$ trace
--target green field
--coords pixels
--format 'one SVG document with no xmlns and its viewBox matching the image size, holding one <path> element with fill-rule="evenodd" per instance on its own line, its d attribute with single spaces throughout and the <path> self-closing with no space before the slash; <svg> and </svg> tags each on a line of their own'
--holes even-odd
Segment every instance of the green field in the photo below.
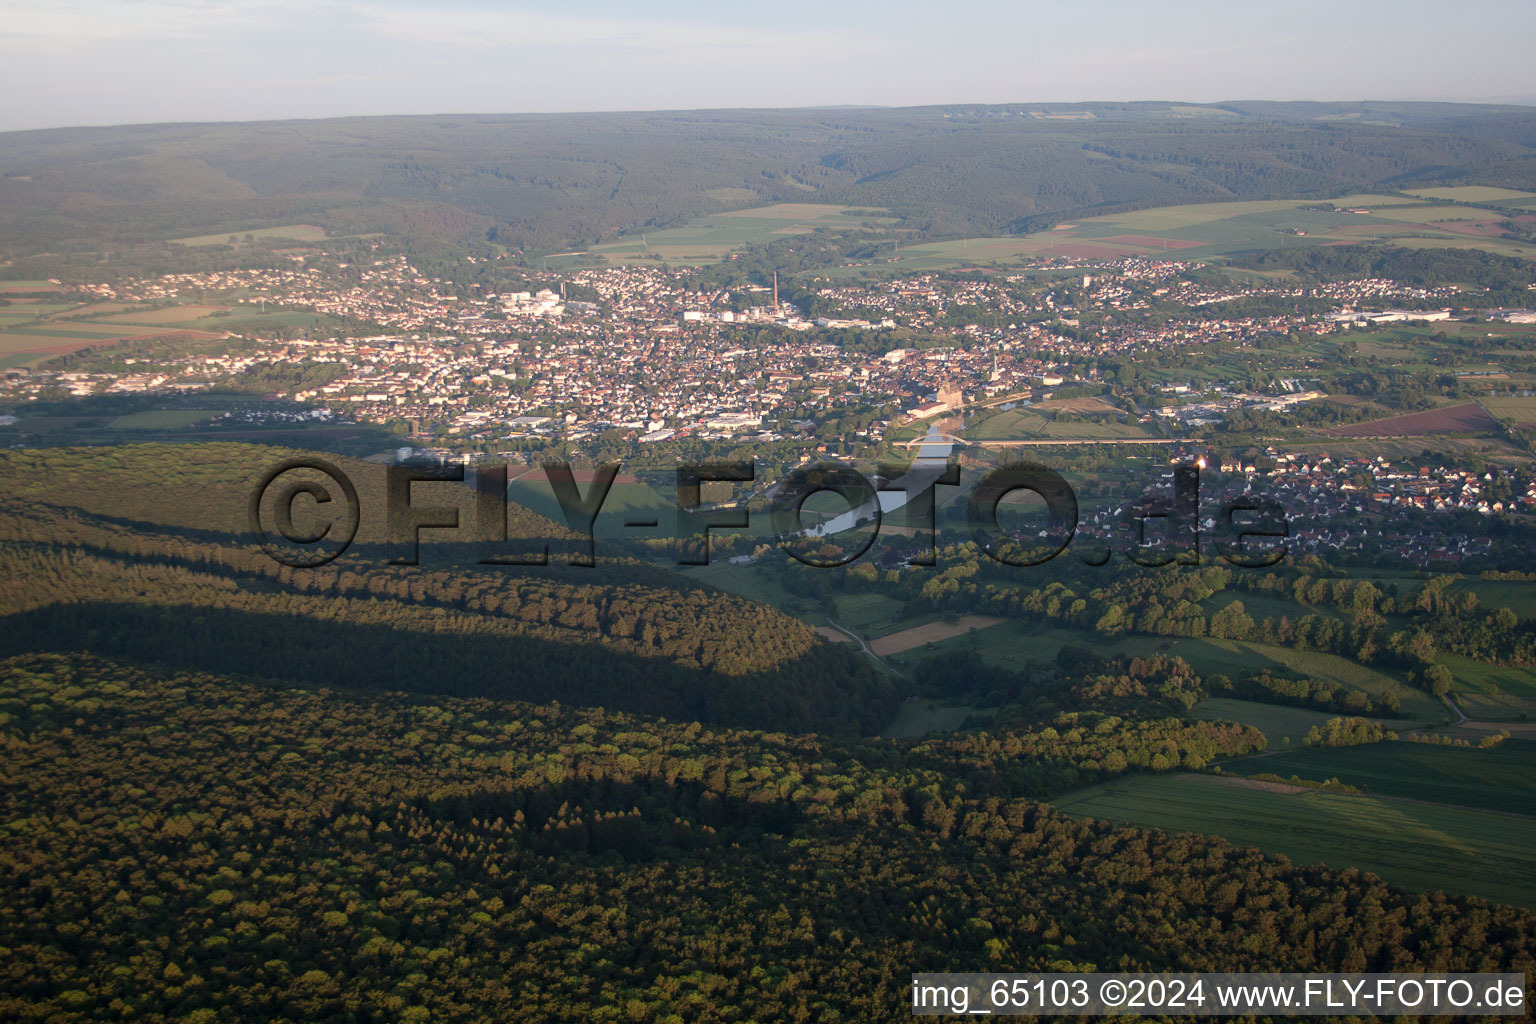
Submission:
<svg viewBox="0 0 1536 1024">
<path fill-rule="evenodd" d="M 1051 662 L 1068 643 L 1092 641 L 1090 634 L 1066 628 L 1047 628 L 1040 624 L 1006 619 L 999 623 L 951 638 L 885 657 L 892 664 L 908 669 L 927 658 L 958 651 L 975 651 L 988 661 L 1002 668 L 1018 669 L 1028 662 Z M 932 621 L 936 616 L 924 616 L 904 621 L 881 632 L 889 633 Z M 1148 653 L 1159 645 L 1156 638 L 1137 638 L 1134 646 Z M 1100 650 L 1105 647 L 1099 637 Z"/>
<path fill-rule="evenodd" d="M 1456 696 L 1456 701 L 1468 717 L 1473 720 L 1500 723 L 1526 723 L 1536 717 L 1531 700 L 1507 694 L 1461 693 Z"/>
<path fill-rule="evenodd" d="M 257 333 L 271 328 L 294 327 L 309 329 L 340 326 L 342 321 L 327 314 L 292 310 L 260 311 L 254 303 L 238 307 L 228 316 L 209 315 L 179 326 L 185 329 L 203 330 L 212 332 Z"/>
<path fill-rule="evenodd" d="M 837 596 L 833 601 L 834 608 L 832 613 L 838 623 L 862 635 L 871 632 L 882 634 L 891 631 L 902 613 L 904 602 L 883 594 L 873 592 Z"/>
<path fill-rule="evenodd" d="M 1536 396 L 1497 396 L 1480 399 L 1480 404 L 1492 415 L 1500 419 L 1508 419 L 1520 424 L 1529 424 L 1536 423 Z"/>
<path fill-rule="evenodd" d="M 947 706 L 933 701 L 901 702 L 892 722 L 881 735 L 888 738 L 901 738 L 916 737 L 939 732 L 953 732 L 978 709 L 968 706 Z"/>
<path fill-rule="evenodd" d="M 1394 798 L 1321 792 L 1271 792 L 1210 774 L 1139 775 L 1066 795 L 1052 803 L 1074 817 L 1105 819 L 1173 832 L 1192 832 L 1220 835 L 1240 846 L 1252 846 L 1305 863 L 1322 863 L 1334 868 L 1358 867 L 1409 889 L 1459 892 L 1526 906 L 1536 906 L 1536 819 Z M 1260 766 L 1279 757 L 1256 761 Z"/>
<path fill-rule="evenodd" d="M 1178 638 L 1134 634 L 1106 637 L 1093 631 L 1020 620 L 1006 620 L 996 625 L 887 658 L 891 663 L 903 666 L 946 651 L 973 650 L 1002 667 L 1017 667 L 1027 661 L 1049 661 L 1068 643 L 1083 643 L 1105 655 L 1124 654 L 1143 657 L 1154 654 L 1184 658 L 1201 675 L 1220 674 L 1231 676 L 1266 669 L 1330 681 L 1345 690 L 1361 690 L 1376 697 L 1390 692 L 1398 696 L 1404 716 L 1399 722 L 1404 728 L 1443 720 L 1450 714 L 1442 702 L 1390 674 L 1332 654 L 1243 641 L 1209 638 Z M 914 620 L 894 626 L 887 632 L 918 623 Z"/>
<path fill-rule="evenodd" d="M 1366 208 L 1383 207 L 1399 205 L 1423 205 L 1419 200 L 1403 196 L 1396 196 L 1368 193 L 1356 193 L 1331 200 L 1334 204 L 1340 207 L 1357 207 Z"/>
<path fill-rule="evenodd" d="M 775 205 L 714 214 L 696 218 L 683 227 L 655 231 L 625 237 L 593 247 L 588 253 L 618 262 L 649 256 L 670 260 L 716 259 L 747 244 L 764 244 L 791 236 L 808 234 L 819 229 L 840 230 L 861 228 L 881 230 L 897 222 L 882 210 L 811 203 L 782 203 Z"/>
<path fill-rule="evenodd" d="M 1406 684 L 1393 675 L 1333 654 L 1311 651 L 1299 651 L 1281 646 L 1215 638 L 1176 640 L 1170 652 L 1186 659 L 1201 674 L 1220 673 L 1231 675 L 1265 669 L 1276 671 L 1287 669 L 1303 676 L 1330 681 L 1345 690 L 1361 690 L 1372 695 L 1396 694 L 1409 721 L 1439 720 L 1447 714 L 1443 705 L 1428 694 Z"/>
<path fill-rule="evenodd" d="M 160 326 L 179 325 L 206 318 L 213 314 L 229 311 L 229 306 L 189 303 L 170 306 L 158 309 L 140 309 L 126 308 L 110 309 L 99 314 L 102 321 L 117 324 L 148 324 Z"/>
<path fill-rule="evenodd" d="M 1338 717 L 1337 713 L 1285 706 L 1232 698 L 1212 698 L 1197 703 L 1191 713 L 1198 719 L 1213 721 L 1230 721 L 1253 726 L 1265 733 L 1269 751 L 1282 751 L 1292 747 L 1300 747 L 1309 729 L 1315 726 L 1322 727 L 1330 718 Z M 1383 724 L 1391 728 L 1407 728 L 1409 723 L 1395 723 L 1382 719 Z"/>
<path fill-rule="evenodd" d="M 1013 409 L 988 417 L 966 432 L 966 436 L 977 441 L 1030 440 L 1037 439 L 1068 440 L 1073 439 L 1104 440 L 1160 436 L 1135 422 L 1122 422 L 1110 417 L 1083 419 L 1059 422 L 1027 409 Z"/>
<path fill-rule="evenodd" d="M 1392 238 L 1392 244 L 1407 248 L 1438 248 L 1473 249 L 1510 257 L 1529 260 L 1536 259 L 1536 244 L 1501 238 L 1445 237 L 1424 237 L 1412 235 Z"/>
<path fill-rule="evenodd" d="M 1389 796 L 1524 815 L 1536 814 L 1536 742 L 1513 739 L 1489 749 L 1453 747 L 1406 741 L 1390 742 L 1343 748 L 1306 748 L 1263 757 L 1241 759 L 1224 764 L 1224 770 L 1243 775 L 1266 773 L 1323 781 L 1333 777 L 1376 796 Z"/>
<path fill-rule="evenodd" d="M 1526 258 L 1536 255 L 1536 246 L 1505 238 L 1473 236 L 1456 231 L 1455 221 L 1499 220 L 1499 213 L 1456 204 L 1474 201 L 1525 202 L 1524 194 L 1505 189 L 1466 188 L 1420 191 L 1417 199 L 1356 194 L 1332 200 L 1333 210 L 1314 200 L 1265 200 L 1168 206 L 1084 219 L 1025 236 L 968 238 L 903 247 L 896 262 L 869 265 L 912 273 L 962 265 L 1001 265 L 1056 256 L 1089 258 L 1139 255 L 1173 259 L 1220 259 L 1241 252 L 1263 249 L 1389 241 L 1411 247 L 1472 248 Z"/>
<path fill-rule="evenodd" d="M 1178 259 L 1217 259 L 1248 250 L 1383 241 L 1415 247 L 1435 246 L 1475 249 L 1528 258 L 1536 255 L 1536 246 L 1505 238 L 1483 238 L 1456 231 L 1456 221 L 1499 220 L 1496 212 L 1458 205 L 1470 201 L 1524 202 L 1524 193 L 1475 186 L 1415 193 L 1419 198 L 1350 194 L 1333 201 L 1333 210 L 1315 200 L 1260 200 L 1184 204 L 1087 218 L 1030 235 L 952 239 L 880 249 L 864 261 L 819 271 L 836 279 L 885 272 L 919 273 L 959 266 L 1004 266 L 1054 256 L 1089 258 L 1142 255 Z M 659 258 L 672 263 L 707 263 L 747 244 L 760 244 L 821 229 L 889 230 L 896 222 L 882 210 L 811 203 L 783 203 L 698 217 L 681 227 L 628 236 L 565 256 L 599 256 L 618 262 Z"/>
<path fill-rule="evenodd" d="M 1484 220 L 1488 218 L 1488 211 L 1470 207 L 1454 207 L 1430 204 L 1394 206 L 1372 211 L 1371 216 L 1382 219 L 1410 223 L 1429 223 Z"/>
<path fill-rule="evenodd" d="M 189 246 L 204 246 L 243 243 L 248 235 L 256 239 L 276 238 L 310 242 L 324 240 L 327 236 L 323 228 L 313 225 L 296 224 L 257 229 L 228 232 L 174 239 L 169 240 L 173 243 Z M 229 243 L 232 236 L 236 243 Z"/>
<path fill-rule="evenodd" d="M 219 414 L 219 410 L 197 409 L 153 410 L 139 412 L 119 417 L 109 424 L 109 429 L 122 430 L 176 430 L 199 423 Z"/>
<path fill-rule="evenodd" d="M 1486 694 L 1504 694 L 1536 702 L 1536 672 L 1526 668 L 1491 665 L 1453 654 L 1441 653 L 1436 656 L 1436 660 L 1450 669 L 1456 681 L 1454 691 L 1460 693 L 1469 691 Z"/>
<path fill-rule="evenodd" d="M 1412 190 L 1407 190 L 1411 195 L 1457 202 L 1498 202 L 1507 200 L 1520 201 L 1536 199 L 1536 193 L 1526 192 L 1490 186 L 1461 186 L 1452 187 Z"/>
<path fill-rule="evenodd" d="M 777 575 L 752 566 L 732 566 L 721 560 L 713 560 L 709 566 L 683 567 L 680 571 L 691 579 L 717 587 L 722 590 L 783 610 L 790 597 L 781 585 Z"/>
<path fill-rule="evenodd" d="M 136 334 L 155 333 L 155 329 L 141 325 L 127 325 L 65 322 L 52 322 L 49 326 L 28 326 L 17 331 L 16 335 L 38 339 L 44 344 L 60 341 L 94 341 Z"/>
</svg>

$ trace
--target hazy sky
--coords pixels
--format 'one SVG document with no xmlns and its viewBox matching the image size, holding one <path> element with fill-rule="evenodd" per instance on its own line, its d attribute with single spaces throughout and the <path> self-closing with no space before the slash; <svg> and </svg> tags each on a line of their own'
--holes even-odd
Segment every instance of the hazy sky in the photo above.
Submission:
<svg viewBox="0 0 1536 1024">
<path fill-rule="evenodd" d="M 591 0 L 568 5 L 456 0 L 426 4 L 365 0 L 4 0 L 0 25 L 0 129 L 195 120 L 241 120 L 393 113 L 506 112 L 724 107 L 1151 99 L 1536 99 L 1531 53 L 1536 6 L 1532 0 L 1464 0 L 1453 4 L 1428 2 L 1103 0 L 1097 3 L 849 2 L 792 0 L 736 5 L 678 0 L 664 4 Z"/>
</svg>

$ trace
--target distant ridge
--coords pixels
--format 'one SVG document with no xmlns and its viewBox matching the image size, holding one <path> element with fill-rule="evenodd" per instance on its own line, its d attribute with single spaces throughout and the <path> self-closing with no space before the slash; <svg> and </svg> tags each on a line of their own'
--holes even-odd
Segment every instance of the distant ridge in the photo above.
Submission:
<svg viewBox="0 0 1536 1024">
<path fill-rule="evenodd" d="M 382 234 L 419 248 L 492 244 L 530 254 L 581 249 L 624 233 L 679 225 L 695 215 L 767 203 L 812 201 L 889 208 L 912 238 L 1021 232 L 1089 213 L 1190 202 L 1336 195 L 1382 185 L 1486 184 L 1519 187 L 1536 179 L 1536 108 L 1452 103 L 1231 101 L 1218 104 L 1139 102 L 955 104 L 902 108 L 857 107 L 568 114 L 479 114 L 57 129 L 0 134 L 0 259 L 49 250 L 151 245 L 173 238 L 302 223 L 321 225 L 329 235 Z M 711 190 L 729 190 L 734 199 L 710 198 Z"/>
</svg>

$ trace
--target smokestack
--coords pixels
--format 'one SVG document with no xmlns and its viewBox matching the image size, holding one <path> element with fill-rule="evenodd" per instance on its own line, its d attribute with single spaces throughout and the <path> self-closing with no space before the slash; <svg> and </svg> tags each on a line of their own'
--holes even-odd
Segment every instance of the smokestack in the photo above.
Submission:
<svg viewBox="0 0 1536 1024">
<path fill-rule="evenodd" d="M 773 273 L 773 303 L 775 315 L 779 313 L 779 309 L 777 273 L 775 269 Z"/>
</svg>

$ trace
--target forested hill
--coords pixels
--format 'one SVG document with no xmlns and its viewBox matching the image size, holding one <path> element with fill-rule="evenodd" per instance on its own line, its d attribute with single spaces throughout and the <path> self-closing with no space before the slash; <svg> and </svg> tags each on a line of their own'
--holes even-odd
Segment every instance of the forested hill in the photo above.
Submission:
<svg viewBox="0 0 1536 1024">
<path fill-rule="evenodd" d="M 97 658 L 33 655 L 0 661 L 0 809 L 6 822 L 0 856 L 0 1018 L 16 1021 L 389 1021 L 474 1020 L 881 1021 L 907 1018 L 911 971 L 1533 971 L 1536 914 L 1475 899 L 1401 892 L 1357 871 L 1300 866 L 1222 841 L 1074 820 L 1032 799 L 978 794 L 965 777 L 913 763 L 892 743 L 832 750 L 816 737 L 734 732 L 561 706 L 284 689 L 203 674 L 149 671 Z M 1092 754 L 1093 736 L 1057 739 L 1079 760 Z"/>
<path fill-rule="evenodd" d="M 0 256 L 149 243 L 185 236 L 305 223 L 338 235 L 379 232 L 419 246 L 493 241 L 526 252 L 556 252 L 638 228 L 669 226 L 700 213 L 781 201 L 848 203 L 887 207 L 919 235 L 998 232 L 1116 208 L 1226 199 L 1336 195 L 1369 185 L 1477 182 L 1524 187 L 1536 176 L 1536 108 L 1449 104 L 1024 104 L 847 110 L 752 110 L 609 114 L 395 117 L 205 125 L 160 125 L 0 134 Z"/>
<path fill-rule="evenodd" d="M 894 689 L 861 654 L 821 641 L 808 626 L 772 608 L 693 583 L 660 567 L 623 562 L 582 569 L 556 563 L 544 568 L 481 565 L 450 550 L 417 566 L 391 565 L 375 521 L 346 556 L 322 568 L 293 569 L 271 560 L 244 530 L 250 484 L 282 453 L 254 446 L 209 444 L 0 452 L 0 652 L 43 650 L 108 654 L 164 665 L 257 676 L 302 685 L 563 702 L 752 727 L 872 734 L 884 726 L 895 708 Z M 382 496 L 366 474 L 381 467 L 338 459 L 358 481 L 365 510 L 382 508 Z M 541 536 L 557 530 L 526 512 L 510 517 L 509 535 Z"/>
</svg>

